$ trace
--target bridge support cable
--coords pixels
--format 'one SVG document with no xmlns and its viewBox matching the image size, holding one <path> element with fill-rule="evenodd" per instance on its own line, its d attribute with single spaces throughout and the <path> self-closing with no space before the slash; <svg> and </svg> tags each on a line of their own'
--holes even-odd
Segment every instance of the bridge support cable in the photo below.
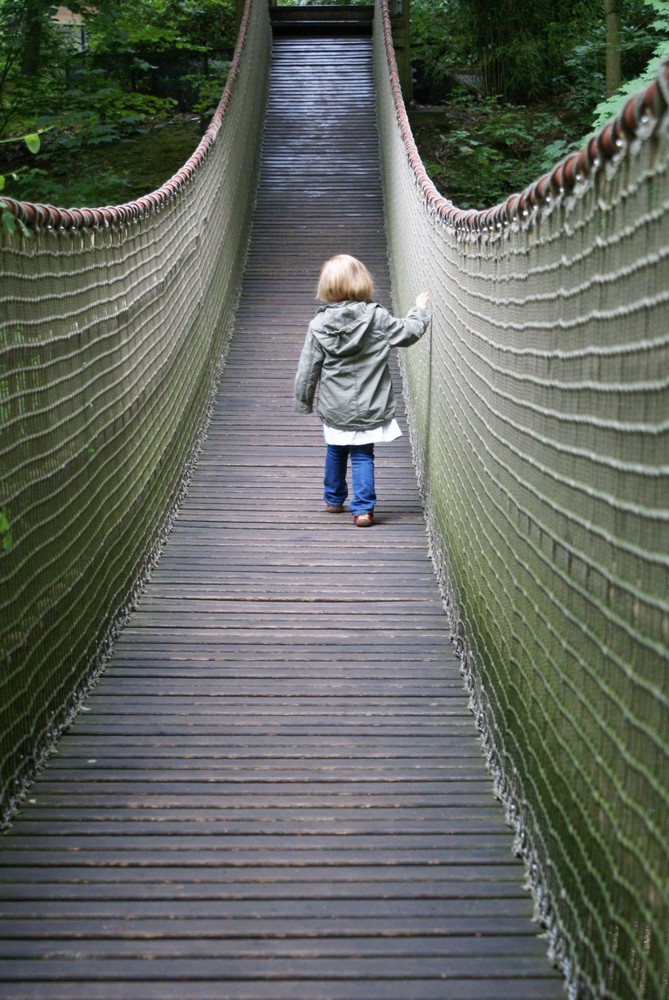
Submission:
<svg viewBox="0 0 669 1000">
<path fill-rule="evenodd" d="M 517 832 L 537 898 L 574 997 L 666 1000 L 669 978 L 669 700 L 667 685 L 669 638 L 669 67 L 582 151 L 569 157 L 526 191 L 489 210 L 464 212 L 437 193 L 425 172 L 411 135 L 394 65 L 387 10 L 377 7 L 376 65 L 387 218 L 396 305 L 400 313 L 422 287 L 429 287 L 436 307 L 432 333 L 405 359 L 414 448 L 427 509 L 433 548 L 492 770 Z"/>
</svg>

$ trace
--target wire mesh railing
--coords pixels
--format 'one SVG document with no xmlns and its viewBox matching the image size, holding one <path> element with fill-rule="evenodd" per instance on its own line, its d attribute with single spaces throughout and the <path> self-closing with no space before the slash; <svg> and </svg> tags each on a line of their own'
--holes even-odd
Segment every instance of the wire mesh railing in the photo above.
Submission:
<svg viewBox="0 0 669 1000">
<path fill-rule="evenodd" d="M 0 388 L 0 774 L 1 817 L 6 821 L 39 763 L 76 710 L 104 662 L 112 640 L 159 551 L 198 446 L 222 360 L 239 290 L 255 194 L 269 70 L 270 29 L 266 5 L 247 3 L 228 81 L 216 114 L 192 158 L 162 188 L 130 204 L 111 208 L 67 210 L 2 201 L 24 225 L 1 243 Z"/>
<path fill-rule="evenodd" d="M 378 5 L 375 29 L 376 69 L 388 232 L 396 303 L 400 313 L 425 286 L 435 302 L 432 332 L 405 359 L 414 449 L 425 499 L 432 546 L 489 760 L 527 862 L 538 908 L 574 997 L 667 999 L 669 992 L 669 699 L 667 688 L 669 612 L 669 67 L 579 154 L 568 158 L 526 191 L 485 212 L 463 212 L 439 195 L 425 173 L 412 138 L 395 69 L 387 10 Z"/>
</svg>

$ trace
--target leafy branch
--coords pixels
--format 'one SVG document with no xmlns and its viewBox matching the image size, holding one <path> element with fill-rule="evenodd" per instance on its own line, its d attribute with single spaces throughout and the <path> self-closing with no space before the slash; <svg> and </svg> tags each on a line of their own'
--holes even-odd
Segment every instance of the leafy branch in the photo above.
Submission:
<svg viewBox="0 0 669 1000">
<path fill-rule="evenodd" d="M 13 533 L 8 513 L 5 509 L 0 509 L 0 550 L 9 551 L 13 545 Z"/>
<path fill-rule="evenodd" d="M 27 229 L 21 220 L 17 220 L 11 212 L 7 209 L 5 205 L 0 204 L 0 221 L 2 228 L 9 236 L 13 236 L 16 231 L 17 223 L 23 232 L 27 235 Z M 35 155 L 38 153 L 41 147 L 41 132 L 27 134 L 27 135 L 0 140 L 0 144 L 23 142 L 31 153 Z M 6 176 L 0 173 L 0 193 L 4 191 L 6 184 Z M 18 172 L 13 172 L 8 176 L 15 180 L 17 180 Z"/>
</svg>

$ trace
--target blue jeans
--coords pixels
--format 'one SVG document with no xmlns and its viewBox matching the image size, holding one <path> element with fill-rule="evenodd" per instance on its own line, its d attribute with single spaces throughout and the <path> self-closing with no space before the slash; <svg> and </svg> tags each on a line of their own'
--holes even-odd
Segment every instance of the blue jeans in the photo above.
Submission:
<svg viewBox="0 0 669 1000">
<path fill-rule="evenodd" d="M 348 446 L 327 444 L 324 479 L 324 499 L 326 503 L 335 506 L 344 503 L 348 495 L 348 488 L 346 480 L 347 464 L 350 454 L 353 497 L 349 505 L 350 512 L 353 516 L 373 511 L 376 500 L 374 481 L 374 444 Z"/>
</svg>

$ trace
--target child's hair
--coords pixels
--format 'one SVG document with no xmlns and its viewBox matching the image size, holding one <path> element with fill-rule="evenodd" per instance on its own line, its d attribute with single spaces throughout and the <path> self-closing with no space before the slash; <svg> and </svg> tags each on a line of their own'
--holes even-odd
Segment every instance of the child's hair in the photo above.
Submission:
<svg viewBox="0 0 669 1000">
<path fill-rule="evenodd" d="M 352 300 L 361 301 L 370 301 L 373 296 L 373 280 L 368 270 L 364 264 L 354 257 L 346 254 L 341 254 L 333 257 L 324 264 L 321 271 L 317 292 L 317 297 L 326 303 L 332 303 Z"/>
</svg>

